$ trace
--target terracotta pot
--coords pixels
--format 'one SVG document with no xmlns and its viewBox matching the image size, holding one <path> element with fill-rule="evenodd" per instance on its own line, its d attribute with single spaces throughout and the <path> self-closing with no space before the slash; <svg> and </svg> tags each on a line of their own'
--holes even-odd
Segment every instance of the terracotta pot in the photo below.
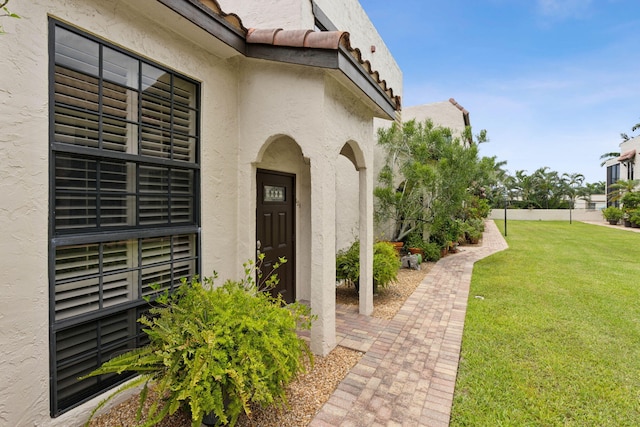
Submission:
<svg viewBox="0 0 640 427">
<path fill-rule="evenodd" d="M 392 244 L 399 255 L 401 251 L 404 246 L 404 242 L 400 241 L 393 241 L 388 243 Z"/>
<path fill-rule="evenodd" d="M 418 254 L 422 256 L 424 256 L 424 251 L 420 248 L 413 247 L 409 247 L 408 250 L 411 254 Z"/>
</svg>

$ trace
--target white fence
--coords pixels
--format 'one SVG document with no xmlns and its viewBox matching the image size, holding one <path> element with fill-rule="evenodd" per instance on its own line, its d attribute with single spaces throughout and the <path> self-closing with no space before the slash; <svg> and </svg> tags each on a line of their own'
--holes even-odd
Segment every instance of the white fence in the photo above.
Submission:
<svg viewBox="0 0 640 427">
<path fill-rule="evenodd" d="M 571 216 L 571 220 L 576 221 L 605 221 L 600 210 L 574 209 L 570 211 L 569 209 L 506 209 L 507 220 L 521 220 L 544 221 L 569 221 Z M 498 220 L 503 220 L 505 217 L 505 209 L 493 209 L 489 215 L 489 219 Z"/>
</svg>

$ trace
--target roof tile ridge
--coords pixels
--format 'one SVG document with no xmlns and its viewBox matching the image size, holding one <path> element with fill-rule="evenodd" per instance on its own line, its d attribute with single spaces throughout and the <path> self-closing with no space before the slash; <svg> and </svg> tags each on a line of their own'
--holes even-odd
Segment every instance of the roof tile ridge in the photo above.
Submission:
<svg viewBox="0 0 640 427">
<path fill-rule="evenodd" d="M 284 30 L 280 28 L 274 29 L 265 29 L 251 28 L 247 30 L 246 39 L 247 43 L 258 44 L 268 44 L 276 46 L 301 47 L 316 49 L 338 50 L 341 48 L 353 57 L 373 80 L 387 95 L 394 102 L 397 109 L 401 110 L 401 97 L 394 94 L 393 89 L 388 86 L 387 81 L 381 78 L 379 72 L 373 69 L 371 62 L 363 58 L 361 50 L 351 45 L 349 32 L 343 31 L 316 31 L 308 29 Z"/>
<path fill-rule="evenodd" d="M 198 0 L 200 3 L 234 27 L 239 30 L 246 34 L 248 30 L 243 24 L 241 18 L 237 14 L 233 13 L 227 13 L 223 11 L 217 0 Z"/>
<path fill-rule="evenodd" d="M 469 112 L 457 102 L 454 98 L 450 98 L 449 101 L 451 103 L 456 107 L 464 114 L 468 114 Z"/>
<path fill-rule="evenodd" d="M 274 45 L 276 36 L 279 32 L 285 31 L 281 28 L 263 29 L 249 28 L 247 32 L 246 39 L 247 43 L 262 44 L 267 44 Z"/>
</svg>

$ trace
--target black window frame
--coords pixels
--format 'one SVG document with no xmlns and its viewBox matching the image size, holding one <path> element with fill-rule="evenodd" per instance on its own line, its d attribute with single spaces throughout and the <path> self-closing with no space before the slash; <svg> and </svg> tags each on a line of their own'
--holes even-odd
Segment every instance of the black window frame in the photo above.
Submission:
<svg viewBox="0 0 640 427">
<path fill-rule="evenodd" d="M 146 335 L 135 321 L 150 307 L 142 297 L 143 273 L 151 264 L 145 265 L 141 255 L 145 244 L 151 245 L 158 240 L 165 248 L 163 254 L 169 260 L 158 264 L 163 273 L 170 272 L 167 288 L 174 289 L 179 278 L 199 275 L 201 271 L 200 207 L 201 171 L 201 88 L 199 82 L 180 73 L 53 18 L 49 18 L 49 220 L 49 316 L 50 412 L 52 417 L 57 417 L 130 378 L 133 374 L 98 377 L 95 383 L 70 397 L 60 398 L 58 391 L 58 368 L 62 365 L 57 356 L 57 341 L 65 332 L 73 333 L 73 328 L 95 331 L 97 347 L 90 352 L 95 355 L 98 365 L 119 352 L 144 345 L 147 341 Z M 57 198 L 56 160 L 66 158 L 126 165 L 131 171 L 124 182 L 136 188 L 127 192 L 125 198 L 135 199 L 135 208 L 127 209 L 133 217 L 133 222 L 112 227 L 101 224 L 100 213 L 96 213 L 96 227 L 57 228 L 56 218 Z M 97 43 L 99 48 L 98 106 L 98 149 L 56 141 L 56 108 L 62 105 L 56 99 L 56 28 L 68 31 L 90 42 Z M 137 119 L 131 122 L 138 130 L 130 141 L 125 136 L 126 144 L 137 144 L 136 153 L 103 150 L 103 118 L 108 114 L 104 112 L 102 85 L 109 80 L 103 77 L 103 50 L 108 50 L 137 62 L 139 68 L 137 89 L 132 90 L 136 97 Z M 74 245 L 94 245 L 98 247 L 99 281 L 100 308 L 63 318 L 56 318 L 57 250 Z M 141 117 L 145 97 L 151 96 L 141 82 L 143 66 L 159 70 L 170 79 L 169 124 L 164 124 L 169 130 L 159 129 L 169 135 L 170 154 L 162 158 L 143 154 L 141 135 L 145 126 Z M 135 266 L 123 271 L 132 274 L 136 281 L 127 284 L 127 289 L 136 287 L 137 291 L 129 300 L 108 306 L 103 304 L 104 247 L 115 242 L 131 243 L 135 250 L 127 249 L 126 258 L 137 258 Z M 141 189 L 140 170 L 144 168 L 165 171 L 169 174 L 180 172 L 189 176 L 187 190 L 178 196 L 169 189 L 166 194 L 155 190 L 161 200 L 153 200 L 156 205 L 169 205 L 158 209 L 168 213 L 166 222 L 142 225 L 140 209 L 145 194 Z M 179 82 L 193 86 L 194 107 L 188 107 L 188 114 L 192 114 L 193 135 L 178 135 L 177 102 L 174 97 Z M 133 321 L 126 326 L 127 335 L 105 344 L 104 332 L 115 322 L 125 323 Z M 188 205 L 186 218 L 172 222 L 173 208 L 172 197 Z M 187 162 L 177 155 L 181 138 L 193 150 Z M 189 248 L 183 258 L 177 258 L 179 244 Z M 75 359 L 91 356 L 71 355 L 69 365 L 73 365 Z M 98 200 L 95 211 L 99 212 L 100 204 Z M 188 276 L 179 276 L 188 269 Z M 97 201 L 101 190 L 96 190 Z"/>
<path fill-rule="evenodd" d="M 612 206 L 619 207 L 620 202 L 617 200 L 612 202 L 610 199 L 611 193 L 615 190 L 611 189 L 611 185 L 615 184 L 620 178 L 620 163 L 616 163 L 611 165 L 607 166 L 607 179 L 606 183 L 607 191 L 607 207 Z"/>
</svg>

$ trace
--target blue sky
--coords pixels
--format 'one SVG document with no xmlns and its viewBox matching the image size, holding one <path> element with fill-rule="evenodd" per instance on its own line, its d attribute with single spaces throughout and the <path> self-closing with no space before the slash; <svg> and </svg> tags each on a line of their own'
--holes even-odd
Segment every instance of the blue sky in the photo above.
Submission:
<svg viewBox="0 0 640 427">
<path fill-rule="evenodd" d="M 480 154 L 507 161 L 506 169 L 513 173 L 517 170 L 533 171 L 544 166 L 560 173 L 583 173 L 587 182 L 605 181 L 605 169 L 600 166 L 599 155 L 619 149 L 621 131 L 631 134 L 630 128 L 640 120 L 640 0 L 404 0 L 393 2 L 386 0 L 359 0 L 403 71 L 404 82 L 403 105 L 408 106 L 446 100 L 453 97 L 469 111 L 474 130 L 486 129 L 491 142 L 481 145 Z"/>
</svg>

